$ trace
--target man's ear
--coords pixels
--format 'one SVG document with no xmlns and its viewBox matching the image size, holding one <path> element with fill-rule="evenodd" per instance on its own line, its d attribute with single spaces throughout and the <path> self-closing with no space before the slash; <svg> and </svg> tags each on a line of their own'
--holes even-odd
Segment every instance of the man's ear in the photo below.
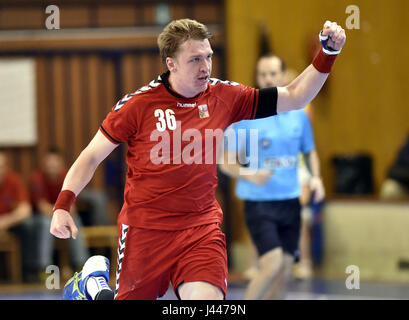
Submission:
<svg viewBox="0 0 409 320">
<path fill-rule="evenodd" d="M 176 65 L 175 59 L 170 57 L 167 57 L 166 60 L 166 64 L 168 68 L 169 71 L 174 72 L 177 70 Z"/>
</svg>

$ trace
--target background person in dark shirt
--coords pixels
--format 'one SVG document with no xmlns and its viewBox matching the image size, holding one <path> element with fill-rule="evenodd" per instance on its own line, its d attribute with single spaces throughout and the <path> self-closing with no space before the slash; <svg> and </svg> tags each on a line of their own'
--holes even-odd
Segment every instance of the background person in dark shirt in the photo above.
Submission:
<svg viewBox="0 0 409 320">
<path fill-rule="evenodd" d="M 42 159 L 41 168 L 32 173 L 30 184 L 30 195 L 35 214 L 34 219 L 35 219 L 39 249 L 39 256 L 38 269 L 40 274 L 44 272 L 46 267 L 53 264 L 53 254 L 55 238 L 49 232 L 53 209 L 55 202 L 62 187 L 67 170 L 62 156 L 57 149 L 50 149 Z M 71 239 L 68 241 L 69 245 L 72 267 L 77 268 L 83 265 L 90 255 L 86 246 L 83 238 L 80 233 L 77 239 Z M 82 223 L 74 206 L 71 211 L 74 218 L 75 222 L 82 226 Z"/>
</svg>

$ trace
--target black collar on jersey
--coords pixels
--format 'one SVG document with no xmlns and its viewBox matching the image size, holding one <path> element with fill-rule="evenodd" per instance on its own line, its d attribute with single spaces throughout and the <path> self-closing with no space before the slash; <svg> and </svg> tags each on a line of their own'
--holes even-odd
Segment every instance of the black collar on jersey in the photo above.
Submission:
<svg viewBox="0 0 409 320">
<path fill-rule="evenodd" d="M 167 72 L 163 73 L 160 77 L 162 81 L 162 82 L 169 93 L 178 98 L 185 99 L 195 99 L 199 97 L 202 92 L 191 98 L 187 98 L 179 94 L 172 89 L 169 82 L 170 71 L 168 70 Z"/>
</svg>

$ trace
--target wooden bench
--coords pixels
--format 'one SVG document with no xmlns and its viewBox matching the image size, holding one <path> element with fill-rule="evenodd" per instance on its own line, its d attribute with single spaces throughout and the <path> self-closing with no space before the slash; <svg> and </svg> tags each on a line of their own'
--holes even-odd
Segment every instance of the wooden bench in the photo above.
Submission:
<svg viewBox="0 0 409 320">
<path fill-rule="evenodd" d="M 22 274 L 21 253 L 20 248 L 21 248 L 19 239 L 13 234 L 9 232 L 5 231 L 0 231 L 0 252 L 6 253 L 6 267 L 9 276 L 12 282 L 17 283 L 22 283 Z"/>
</svg>

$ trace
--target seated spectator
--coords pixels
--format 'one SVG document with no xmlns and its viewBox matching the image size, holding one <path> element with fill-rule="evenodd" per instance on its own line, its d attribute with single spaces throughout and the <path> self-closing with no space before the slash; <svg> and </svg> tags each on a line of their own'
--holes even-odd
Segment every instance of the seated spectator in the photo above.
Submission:
<svg viewBox="0 0 409 320">
<path fill-rule="evenodd" d="M 34 218 L 38 234 L 39 248 L 39 264 L 38 266 L 40 274 L 43 274 L 47 266 L 53 264 L 53 254 L 55 237 L 50 232 L 50 225 L 53 212 L 53 207 L 60 191 L 61 191 L 63 183 L 67 171 L 63 158 L 57 149 L 50 149 L 45 155 L 42 160 L 41 167 L 32 174 L 30 184 L 31 201 L 35 212 Z M 68 239 L 72 268 L 77 269 L 81 268 L 90 255 L 80 232 L 76 240 L 72 238 Z M 82 223 L 78 216 L 75 205 L 71 212 L 77 225 L 81 231 Z"/>
<path fill-rule="evenodd" d="M 108 218 L 108 199 L 105 193 L 98 190 L 87 187 L 80 193 L 76 202 L 78 212 L 81 218 L 82 222 L 84 226 L 91 226 L 115 224 L 115 222 L 110 222 Z"/>
<path fill-rule="evenodd" d="M 381 198 L 387 200 L 396 200 L 404 198 L 409 196 L 409 135 L 407 140 L 400 150 L 396 159 L 394 163 L 389 170 L 386 180 L 382 184 L 380 195 Z"/>
<path fill-rule="evenodd" d="M 35 273 L 36 259 L 35 253 L 36 251 L 33 230 L 32 210 L 29 201 L 26 189 L 19 175 L 11 170 L 8 166 L 6 156 L 3 152 L 0 152 L 0 232 L 8 231 L 13 233 L 19 238 L 22 252 L 22 269 L 24 281 L 31 282 L 32 278 Z"/>
</svg>

